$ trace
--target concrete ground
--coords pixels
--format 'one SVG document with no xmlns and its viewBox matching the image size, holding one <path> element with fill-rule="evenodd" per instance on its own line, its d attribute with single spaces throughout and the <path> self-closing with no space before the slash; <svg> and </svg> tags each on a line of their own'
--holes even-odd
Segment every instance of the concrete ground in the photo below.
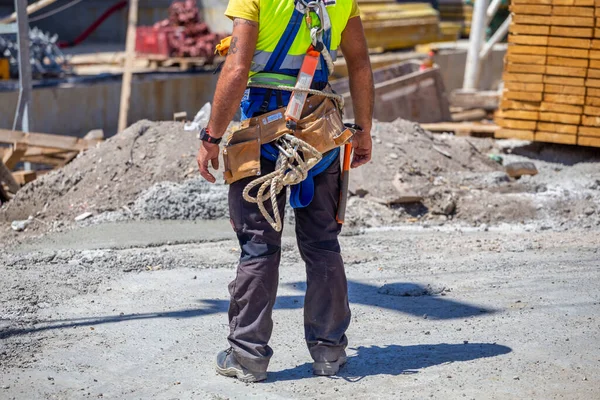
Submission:
<svg viewBox="0 0 600 400">
<path fill-rule="evenodd" d="M 0 255 L 2 313 L 0 317 L 0 399 L 63 399 L 86 398 L 136 399 L 304 399 L 327 398 L 377 399 L 600 399 L 600 259 L 598 234 L 589 231 L 527 232 L 514 228 L 468 231 L 400 228 L 393 230 L 373 230 L 341 238 L 346 260 L 353 317 L 349 333 L 348 363 L 335 378 L 312 377 L 309 355 L 303 341 L 302 312 L 304 271 L 291 234 L 286 234 L 272 345 L 275 351 L 266 383 L 244 384 L 214 373 L 214 355 L 227 346 L 227 283 L 235 277 L 236 243 L 226 223 L 147 222 L 93 226 L 31 242 Z"/>
</svg>

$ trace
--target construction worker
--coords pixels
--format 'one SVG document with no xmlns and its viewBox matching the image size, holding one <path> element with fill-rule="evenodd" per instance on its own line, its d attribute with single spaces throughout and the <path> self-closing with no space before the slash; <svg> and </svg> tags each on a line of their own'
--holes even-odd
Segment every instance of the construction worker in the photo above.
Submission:
<svg viewBox="0 0 600 400">
<path fill-rule="evenodd" d="M 347 63 L 356 125 L 361 128 L 353 138 L 352 169 L 361 166 L 371 159 L 372 144 L 370 135 L 373 109 L 373 80 L 367 46 L 356 0 L 320 0 L 309 3 L 303 0 L 230 0 L 225 14 L 234 22 L 229 50 L 216 88 L 210 120 L 200 134 L 201 144 L 197 158 L 201 175 L 209 182 L 215 182 L 215 178 L 208 169 L 209 162 L 215 170 L 219 165 L 219 143 L 241 102 L 242 120 L 286 106 L 290 98 L 290 91 L 252 87 L 251 83 L 257 83 L 294 86 L 301 65 L 311 43 L 316 44 L 307 25 L 320 25 L 323 29 L 321 42 L 332 57 L 340 48 Z M 229 285 L 230 298 L 229 315 L 230 333 L 228 337 L 230 348 L 218 353 L 216 371 L 222 375 L 236 377 L 245 382 L 256 382 L 266 379 L 268 362 L 274 352 L 268 344 L 272 331 L 272 309 L 276 299 L 281 248 L 281 233 L 274 230 L 261 214 L 256 204 L 245 201 L 241 195 L 246 185 L 257 177 L 250 177 L 230 184 L 229 203 L 231 223 L 240 243 L 241 255 L 235 279 Z M 347 338 L 345 334 L 350 322 L 347 283 L 338 237 L 342 226 L 336 221 L 336 212 L 340 196 L 340 163 L 338 150 L 323 168 L 322 172 L 314 177 L 314 194 L 311 203 L 295 210 L 295 226 L 299 251 L 306 264 L 307 286 L 304 307 L 305 339 L 314 362 L 312 371 L 317 375 L 334 375 L 346 361 Z M 312 89 L 321 90 L 327 88 L 329 71 L 322 55 L 312 83 Z M 264 155 L 260 162 L 262 176 L 275 170 L 275 162 Z M 277 196 L 277 204 L 282 215 L 287 198 L 284 191 Z M 314 9 L 321 12 L 307 14 L 307 7 Z"/>
</svg>

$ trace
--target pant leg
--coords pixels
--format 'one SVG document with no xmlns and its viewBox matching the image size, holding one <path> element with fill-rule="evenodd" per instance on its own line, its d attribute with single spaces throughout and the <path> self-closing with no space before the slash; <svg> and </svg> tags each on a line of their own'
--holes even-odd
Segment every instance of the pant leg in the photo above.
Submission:
<svg viewBox="0 0 600 400">
<path fill-rule="evenodd" d="M 231 222 L 240 244 L 241 254 L 235 279 L 229 284 L 230 299 L 229 316 L 230 333 L 228 339 L 238 361 L 249 370 L 257 372 L 266 371 L 268 364 L 273 352 L 268 343 L 273 329 L 272 311 L 276 298 L 278 282 L 278 270 L 281 254 L 281 233 L 275 231 L 261 214 L 257 205 L 243 200 L 242 193 L 245 187 L 253 178 L 246 178 L 230 185 L 229 196 L 229 205 Z M 282 219 L 286 200 L 285 190 L 276 198 Z M 274 171 L 274 164 L 264 159 L 261 162 L 262 173 L 266 174 Z M 270 201 L 266 207 L 271 212 Z"/>
<path fill-rule="evenodd" d="M 315 177 L 315 196 L 310 205 L 305 208 L 296 209 L 296 234 L 300 253 L 306 264 L 307 278 L 307 288 L 304 307 L 305 338 L 312 357 L 315 361 L 336 361 L 347 344 L 346 331 L 349 325 L 351 316 L 349 306 L 347 284 L 338 238 L 341 228 L 336 219 L 337 208 L 339 200 L 340 180 L 340 164 L 338 158 L 327 170 Z"/>
</svg>

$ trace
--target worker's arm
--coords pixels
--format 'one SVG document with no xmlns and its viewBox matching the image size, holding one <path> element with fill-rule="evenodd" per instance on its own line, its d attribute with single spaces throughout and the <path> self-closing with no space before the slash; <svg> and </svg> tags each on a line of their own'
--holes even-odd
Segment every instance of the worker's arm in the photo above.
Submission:
<svg viewBox="0 0 600 400">
<path fill-rule="evenodd" d="M 354 154 L 351 167 L 356 168 L 371 160 L 372 147 L 371 134 L 374 97 L 374 90 L 373 79 L 367 44 L 360 17 L 356 17 L 349 20 L 343 32 L 340 46 L 346 62 L 349 75 L 350 90 L 352 99 L 355 123 L 363 128 L 363 132 L 358 132 L 353 139 Z"/>
<path fill-rule="evenodd" d="M 230 122 L 237 112 L 247 84 L 248 76 L 256 46 L 258 31 L 258 23 L 236 17 L 233 22 L 233 31 L 229 51 L 218 81 L 213 101 L 211 114 L 207 128 L 211 137 L 220 138 L 224 135 Z M 208 170 L 208 165 L 210 161 L 214 169 L 218 169 L 219 145 L 202 141 L 197 157 L 198 165 L 202 176 L 209 182 L 215 182 L 215 178 Z"/>
</svg>

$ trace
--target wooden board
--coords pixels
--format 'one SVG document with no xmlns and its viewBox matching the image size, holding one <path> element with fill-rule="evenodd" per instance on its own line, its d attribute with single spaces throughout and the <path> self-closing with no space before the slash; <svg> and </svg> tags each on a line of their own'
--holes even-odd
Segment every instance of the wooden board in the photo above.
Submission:
<svg viewBox="0 0 600 400">
<path fill-rule="evenodd" d="M 552 0 L 552 4 L 556 6 L 594 6 L 594 1 L 596 0 Z"/>
<path fill-rule="evenodd" d="M 546 64 L 546 55 L 538 55 L 516 54 L 507 54 L 506 58 L 509 63 L 513 63 L 531 65 L 540 65 L 542 66 Z M 509 49 L 514 47 L 510 46 L 509 45 Z M 545 53 L 546 49 L 547 48 L 543 48 Z"/>
<path fill-rule="evenodd" d="M 590 96 L 596 97 L 600 97 L 600 90 L 599 88 L 595 88 L 589 87 L 587 89 L 587 95 Z"/>
<path fill-rule="evenodd" d="M 539 36 L 521 35 L 517 35 L 511 34 L 508 38 L 509 43 L 527 46 L 548 46 L 548 36 Z M 545 50 L 544 52 L 539 54 L 546 54 Z M 509 49 L 510 51 L 510 46 Z"/>
<path fill-rule="evenodd" d="M 539 74 L 521 74 L 504 72 L 503 77 L 504 82 L 512 82 L 535 83 L 543 83 L 543 75 Z"/>
<path fill-rule="evenodd" d="M 546 102 L 542 102 L 540 107 L 540 111 L 551 112 L 563 113 L 579 115 L 583 114 L 583 106 L 570 105 L 566 104 L 554 103 Z"/>
<path fill-rule="evenodd" d="M 589 57 L 591 60 L 596 59 L 596 60 L 600 60 L 600 50 L 595 50 L 591 49 L 589 52 Z"/>
<path fill-rule="evenodd" d="M 580 77 L 584 78 L 587 74 L 587 68 L 569 67 L 557 66 L 547 65 L 546 68 L 546 74 L 549 75 L 561 76 L 570 77 Z"/>
<path fill-rule="evenodd" d="M 578 28 L 572 27 L 550 26 L 550 35 L 555 36 L 570 37 L 591 38 L 593 34 L 593 28 Z"/>
<path fill-rule="evenodd" d="M 27 145 L 21 143 L 17 143 L 7 150 L 3 155 L 2 160 L 7 168 L 10 170 L 14 169 L 15 167 L 27 151 Z"/>
<path fill-rule="evenodd" d="M 585 78 L 573 78 L 557 76 L 544 76 L 544 84 L 551 84 L 567 86 L 573 86 L 580 87 L 584 86 Z"/>
<path fill-rule="evenodd" d="M 600 88 L 600 79 L 586 79 L 585 82 L 585 86 L 587 87 Z"/>
<path fill-rule="evenodd" d="M 592 41 L 589 39 L 575 38 L 561 37 L 549 36 L 548 39 L 548 46 L 555 47 L 578 48 L 585 49 L 589 49 L 591 45 Z"/>
<path fill-rule="evenodd" d="M 544 88 L 544 84 L 540 83 L 531 83 L 513 82 L 507 81 L 509 82 L 505 82 L 505 89 L 512 91 L 536 92 L 542 92 Z"/>
<path fill-rule="evenodd" d="M 588 69 L 587 72 L 587 77 L 590 78 L 596 79 L 600 79 L 600 69 Z"/>
<path fill-rule="evenodd" d="M 524 130 L 535 130 L 537 125 L 537 121 L 517 120 L 508 119 L 500 118 L 496 118 L 495 121 L 497 125 L 503 128 L 509 129 Z"/>
<path fill-rule="evenodd" d="M 568 114 L 564 113 L 550 112 L 545 112 L 539 111 L 539 121 L 558 123 L 565 124 L 571 124 L 576 125 L 581 122 L 581 115 Z"/>
<path fill-rule="evenodd" d="M 552 132 L 568 134 L 577 134 L 578 129 L 578 125 L 569 125 L 547 122 L 539 121 L 537 128 L 539 131 Z"/>
<path fill-rule="evenodd" d="M 536 131 L 534 137 L 534 141 L 544 142 L 564 144 L 573 144 L 571 145 L 577 144 L 577 135 L 569 135 L 550 132 L 546 132 Z"/>
<path fill-rule="evenodd" d="M 586 105 L 588 105 L 596 107 L 600 107 L 600 97 L 592 97 L 588 96 L 587 98 L 586 96 Z"/>
<path fill-rule="evenodd" d="M 590 58 L 590 50 L 584 49 L 567 48 L 555 47 L 547 47 L 547 55 L 550 56 L 568 57 L 575 58 L 582 58 L 586 59 Z"/>
<path fill-rule="evenodd" d="M 575 6 L 561 6 L 555 5 L 552 9 L 552 15 L 570 16 L 577 17 L 594 17 L 594 8 L 589 7 Z"/>
<path fill-rule="evenodd" d="M 0 129 L 0 143 L 6 143 L 10 144 L 19 143 L 23 143 L 32 146 L 59 149 L 63 149 L 73 151 L 81 151 L 93 146 L 98 142 L 96 141 L 89 141 L 84 139 L 80 139 L 76 137 L 49 134 L 35 133 L 27 133 L 2 129 Z"/>
<path fill-rule="evenodd" d="M 548 84 L 544 84 L 544 92 L 549 93 L 557 94 L 578 95 L 582 96 L 586 94 L 586 88 L 582 86 L 570 86 L 564 85 Z"/>
<path fill-rule="evenodd" d="M 500 106 L 502 110 L 512 110 L 535 111 L 539 111 L 541 103 L 537 102 L 532 102 L 513 100 L 509 100 L 507 99 L 502 101 Z"/>
<path fill-rule="evenodd" d="M 594 127 L 580 126 L 578 130 L 578 134 L 583 136 L 594 137 L 600 137 L 600 127 Z"/>
<path fill-rule="evenodd" d="M 546 66 L 544 65 L 517 64 L 509 63 L 505 66 L 505 71 L 512 73 L 521 73 L 540 74 L 544 74 L 546 70 Z"/>
<path fill-rule="evenodd" d="M 563 57 L 551 56 L 547 56 L 547 65 L 559 66 L 574 67 L 587 68 L 589 63 L 588 59 L 583 59 Z"/>
<path fill-rule="evenodd" d="M 512 23 L 509 28 L 509 32 L 516 35 L 546 35 L 546 36 L 550 34 L 550 27 L 542 25 L 525 25 Z"/>
<path fill-rule="evenodd" d="M 532 141 L 534 140 L 534 130 L 527 130 L 505 129 L 501 129 L 496 131 L 494 137 L 500 139 L 516 139 Z"/>
<path fill-rule="evenodd" d="M 587 146 L 600 147 L 600 138 L 588 137 L 583 136 L 579 136 L 577 144 L 581 146 Z"/>
<path fill-rule="evenodd" d="M 570 104 L 575 105 L 585 105 L 585 96 L 575 95 L 557 94 L 545 93 L 543 96 L 543 101 L 547 102 L 558 103 Z"/>
<path fill-rule="evenodd" d="M 596 127 L 600 126 L 600 117 L 596 116 L 589 116 L 583 115 L 582 118 L 582 125 L 587 126 Z"/>
<path fill-rule="evenodd" d="M 36 179 L 37 175 L 36 171 L 32 171 L 28 170 L 29 171 L 17 171 L 12 173 L 15 180 L 15 181 L 21 185 L 24 185 Z"/>
<path fill-rule="evenodd" d="M 539 116 L 537 111 L 512 110 L 499 110 L 496 114 L 497 118 L 505 119 L 509 119 L 530 120 L 537 121 Z"/>
<path fill-rule="evenodd" d="M 587 105 L 584 108 L 584 114 L 590 116 L 600 116 L 600 107 L 596 107 Z"/>
<path fill-rule="evenodd" d="M 551 15 L 553 9 L 551 5 L 521 4 L 514 4 L 509 7 L 510 11 L 517 14 L 545 15 Z"/>
<path fill-rule="evenodd" d="M 590 59 L 589 62 L 589 68 L 596 69 L 600 69 L 600 59 Z"/>
<path fill-rule="evenodd" d="M 523 4 L 527 4 L 540 5 L 544 4 L 546 5 L 550 5 L 552 4 L 552 0 L 512 0 L 512 4 L 518 5 Z"/>
<path fill-rule="evenodd" d="M 509 45 L 507 51 L 507 55 L 538 55 L 545 56 L 547 49 L 545 46 L 537 46 L 515 45 Z M 522 62 L 520 61 L 512 61 L 515 62 Z M 532 63 L 536 63 L 533 60 Z"/>
<path fill-rule="evenodd" d="M 542 92 L 532 92 L 510 91 L 506 91 L 503 95 L 504 99 L 512 100 L 531 101 L 535 102 L 538 101 L 542 101 Z"/>
<path fill-rule="evenodd" d="M 559 26 L 588 27 L 594 27 L 595 23 L 594 18 L 562 16 L 546 16 L 538 15 L 517 14 L 513 15 L 513 19 L 516 24 L 534 25 Z"/>
<path fill-rule="evenodd" d="M 500 129 L 497 125 L 491 124 L 485 124 L 470 122 L 458 122 L 454 123 L 450 122 L 446 122 L 442 123 L 433 123 L 419 124 L 424 129 L 433 132 L 464 132 L 473 133 L 471 132 L 480 133 L 493 133 Z"/>
</svg>

